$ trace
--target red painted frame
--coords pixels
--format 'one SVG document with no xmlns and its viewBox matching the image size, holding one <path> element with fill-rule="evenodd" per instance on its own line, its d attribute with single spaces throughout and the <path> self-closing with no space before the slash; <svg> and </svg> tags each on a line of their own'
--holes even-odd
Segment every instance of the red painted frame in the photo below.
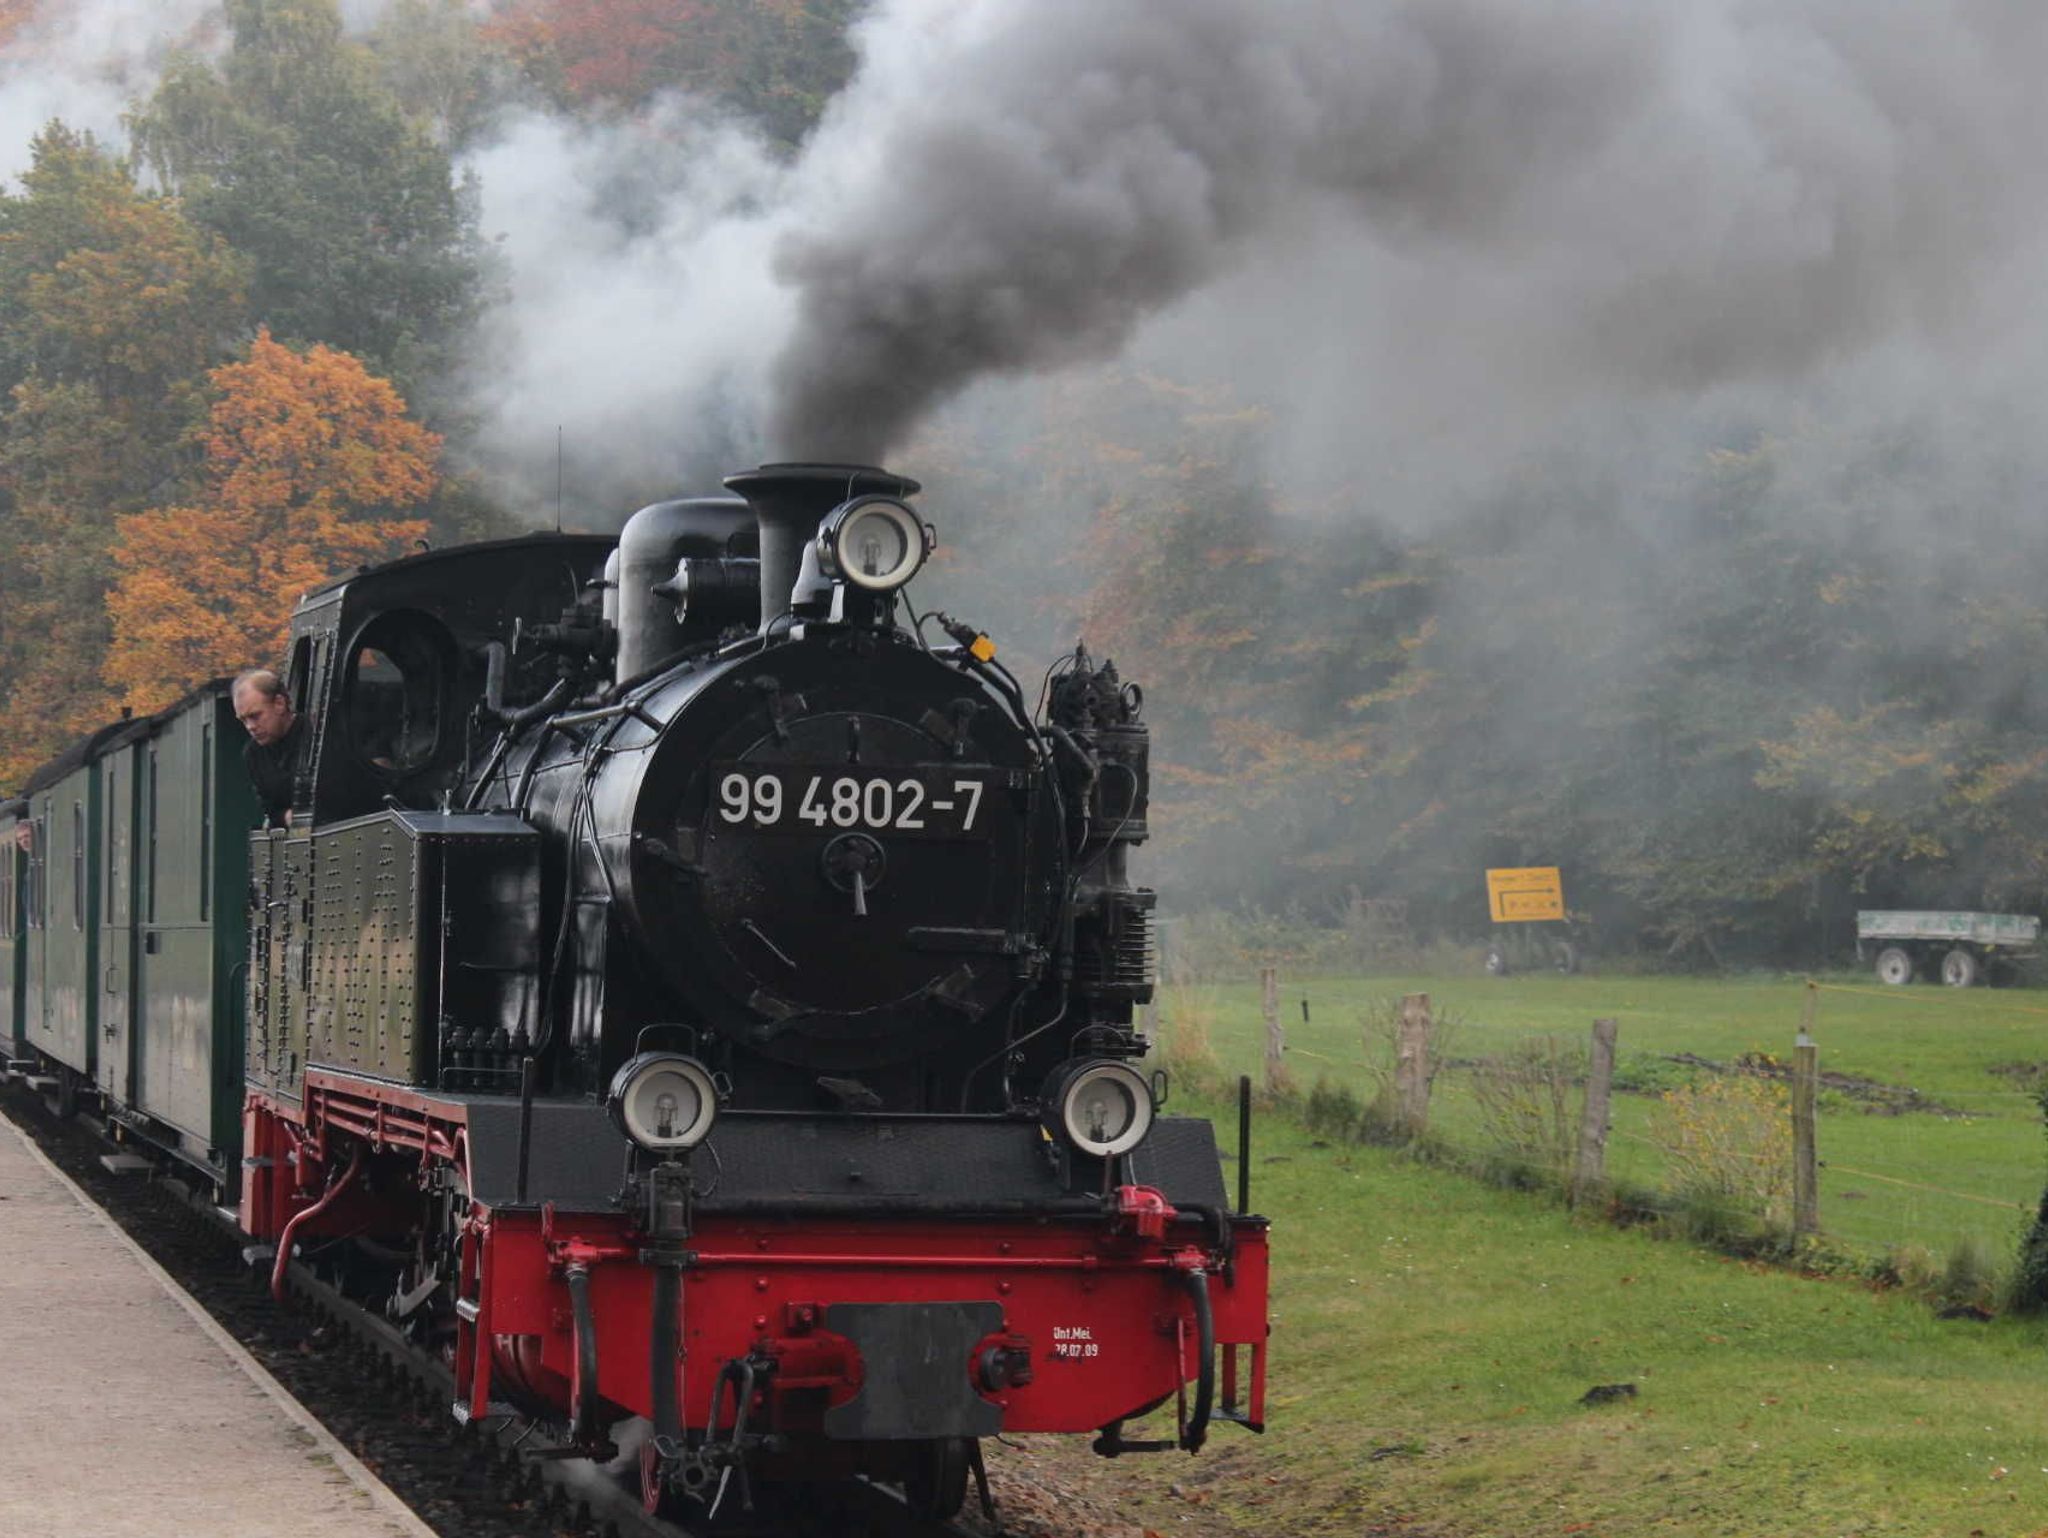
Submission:
<svg viewBox="0 0 2048 1538">
<path fill-rule="evenodd" d="M 1264 1425 L 1269 1254 L 1263 1220 L 1234 1218 L 1230 1254 L 1217 1253 L 1209 1230 L 1178 1221 L 1155 1192 L 1128 1187 L 1120 1217 L 992 1220 L 699 1217 L 682 1294 L 682 1411 L 689 1428 L 709 1425 L 719 1365 L 748 1355 L 775 1362 L 750 1425 L 800 1436 L 819 1430 L 824 1409 L 856 1395 L 865 1369 L 851 1343 L 822 1326 L 831 1303 L 995 1301 L 1004 1321 L 960 1366 L 970 1377 L 985 1346 L 1022 1352 L 1030 1369 L 983 1396 L 1002 1408 L 1005 1431 L 1088 1432 L 1175 1395 L 1196 1376 L 1194 1306 L 1183 1274 L 1199 1270 L 1208 1277 L 1224 1408 L 1257 1428 Z M 473 1207 L 461 1240 L 455 1368 L 460 1406 L 474 1417 L 488 1414 L 497 1375 L 549 1396 L 565 1414 L 577 1371 L 573 1316 L 564 1271 L 573 1261 L 589 1268 L 600 1396 L 626 1413 L 652 1414 L 649 1345 L 654 1277 L 630 1221 L 617 1212 L 499 1211 Z M 242 1227 L 255 1237 L 277 1239 L 291 1218 L 317 1200 L 347 1146 L 417 1162 L 422 1183 L 431 1166 L 449 1165 L 468 1183 L 466 1106 L 408 1086 L 382 1084 L 314 1069 L 297 1104 L 252 1091 L 246 1102 Z M 320 1231 L 346 1232 L 363 1217 L 345 1201 L 319 1215 Z"/>
</svg>

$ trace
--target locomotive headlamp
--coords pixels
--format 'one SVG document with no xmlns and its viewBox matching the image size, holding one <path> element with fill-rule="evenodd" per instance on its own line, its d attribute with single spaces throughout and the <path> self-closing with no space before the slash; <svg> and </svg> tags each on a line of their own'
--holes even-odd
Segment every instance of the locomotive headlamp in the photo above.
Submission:
<svg viewBox="0 0 2048 1538">
<path fill-rule="evenodd" d="M 649 1153 L 673 1153 L 692 1149 L 709 1134 L 717 1115 L 717 1093 L 710 1072 L 695 1058 L 672 1052 L 647 1052 L 634 1057 L 623 1064 L 612 1079 L 606 1104 L 616 1126 L 634 1145 Z"/>
<path fill-rule="evenodd" d="M 1125 1154 L 1139 1145 L 1151 1130 L 1156 1109 L 1149 1084 L 1134 1068 L 1116 1060 L 1086 1060 L 1071 1064 L 1054 1075 L 1053 1092 L 1047 1097 L 1046 1114 L 1052 1130 L 1080 1152 L 1100 1159 Z"/>
<path fill-rule="evenodd" d="M 818 531 L 819 564 L 827 576 L 873 592 L 891 592 L 910 580 L 924 564 L 932 548 L 932 531 L 906 505 L 888 497 L 870 496 L 845 503 L 826 518 Z"/>
</svg>

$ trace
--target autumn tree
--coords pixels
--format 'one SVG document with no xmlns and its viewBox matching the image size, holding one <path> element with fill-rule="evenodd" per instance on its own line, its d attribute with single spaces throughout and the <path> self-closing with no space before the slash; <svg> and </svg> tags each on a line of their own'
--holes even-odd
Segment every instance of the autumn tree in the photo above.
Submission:
<svg viewBox="0 0 2048 1538">
<path fill-rule="evenodd" d="M 485 34 L 509 55 L 526 78 L 564 106 L 636 106 L 665 90 L 687 90 L 756 122 L 772 139 L 789 146 L 800 140 L 851 72 L 853 60 L 846 29 L 865 7 L 862 0 L 512 0 L 490 21 Z"/>
<path fill-rule="evenodd" d="M 140 192 L 119 162 L 84 135 L 54 123 L 39 136 L 19 196 L 0 197 L 0 425 L 0 533 L 9 557 L 0 567 L 0 712 L 11 726 L 0 749 L 0 784 L 12 783 L 69 737 L 105 719 L 113 707 L 97 683 L 109 636 L 105 604 L 114 520 L 166 496 L 193 462 L 188 435 L 204 418 L 206 371 L 231 354 L 243 317 L 239 271 L 219 240 L 187 222 L 176 200 Z"/>
<path fill-rule="evenodd" d="M 424 521 L 395 516 L 396 510 L 419 505 L 434 489 L 440 438 L 410 419 L 399 392 L 347 354 L 319 345 L 297 353 L 265 332 L 252 343 L 246 360 L 218 368 L 211 377 L 218 394 L 205 439 L 205 492 L 189 504 L 155 508 L 121 519 L 114 556 L 119 578 L 108 602 L 115 634 L 105 676 L 124 702 L 140 710 L 156 709 L 202 680 L 281 655 L 291 605 L 300 594 L 366 562 L 390 558 L 423 534 Z"/>
</svg>

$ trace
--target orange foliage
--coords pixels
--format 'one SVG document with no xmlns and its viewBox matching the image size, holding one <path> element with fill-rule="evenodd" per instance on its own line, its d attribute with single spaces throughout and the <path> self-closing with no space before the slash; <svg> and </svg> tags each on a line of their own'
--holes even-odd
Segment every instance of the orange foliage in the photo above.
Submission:
<svg viewBox="0 0 2048 1538">
<path fill-rule="evenodd" d="M 486 27 L 486 34 L 530 73 L 545 73 L 548 62 L 558 69 L 567 95 L 573 101 L 638 99 L 662 84 L 677 83 L 679 61 L 689 58 L 697 66 L 686 72 L 699 84 L 723 62 L 722 40 L 715 35 L 716 9 L 700 0 L 523 0 Z"/>
<path fill-rule="evenodd" d="M 159 708 L 202 680 L 281 654 L 291 605 L 300 594 L 366 562 L 387 558 L 424 533 L 425 522 L 391 517 L 391 509 L 416 505 L 433 492 L 440 438 L 406 417 L 406 404 L 393 387 L 346 353 L 316 345 L 302 355 L 272 340 L 266 329 L 252 342 L 247 360 L 216 369 L 210 377 L 220 393 L 206 438 L 206 492 L 196 505 L 153 509 L 120 519 L 114 557 L 118 577 L 108 600 L 114 635 L 105 671 L 107 680 L 138 711 Z"/>
<path fill-rule="evenodd" d="M 37 8 L 36 0 L 0 0 L 0 48 L 12 42 L 15 36 L 27 22 L 32 19 Z"/>
</svg>

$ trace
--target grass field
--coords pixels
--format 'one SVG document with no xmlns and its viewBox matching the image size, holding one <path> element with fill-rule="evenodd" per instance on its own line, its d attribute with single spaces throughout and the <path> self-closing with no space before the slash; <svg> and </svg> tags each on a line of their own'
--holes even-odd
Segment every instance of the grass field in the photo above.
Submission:
<svg viewBox="0 0 2048 1538">
<path fill-rule="evenodd" d="M 1917 1090 L 1931 1109 L 1898 1114 L 1877 1111 L 1848 1094 L 1823 1091 L 1819 1128 L 1822 1227 L 1830 1240 L 1874 1253 L 1912 1244 L 1941 1257 L 1972 1240 L 1999 1263 L 2007 1260 L 2048 1176 L 2048 1144 L 2024 1070 L 2048 1065 L 2048 990 L 1879 989 L 1860 976 L 1821 979 L 1814 1024 L 1822 1071 Z M 1444 1029 L 1442 1051 L 1452 1064 L 1437 1078 L 1431 1128 L 1459 1146 L 1482 1144 L 1484 1134 L 1472 1092 L 1472 1062 L 1544 1033 L 1583 1043 L 1594 1018 L 1617 1019 L 1620 1081 L 1661 1088 L 1700 1074 L 1669 1061 L 1679 1053 L 1724 1063 L 1750 1051 L 1789 1058 L 1808 992 L 1802 978 L 1713 981 L 1664 978 L 1533 975 L 1504 978 L 1282 978 L 1282 1014 L 1290 1070 L 1302 1090 L 1323 1076 L 1369 1095 L 1384 1045 L 1362 1026 L 1406 992 L 1428 993 Z M 1163 1032 L 1189 1021 L 1205 1033 L 1226 1070 L 1259 1075 L 1264 1037 L 1257 983 L 1166 990 L 1162 1002 Z M 1616 1094 L 1608 1165 L 1616 1178 L 1654 1187 L 1661 1177 L 1662 1155 L 1649 1135 L 1656 1094 Z"/>
<path fill-rule="evenodd" d="M 1275 1219 L 1271 1431 L 1256 1441 L 1225 1427 L 1202 1458 L 1126 1459 L 1106 1470 L 1136 1520 L 1153 1532 L 1232 1531 L 1296 1538 L 1404 1534 L 1419 1538 L 1526 1538 L 1535 1534 L 1837 1535 L 2040 1535 L 2048 1523 L 2048 1326 L 2023 1320 L 1943 1321 L 1909 1295 L 1735 1262 L 1642 1231 L 1579 1223 L 1540 1197 L 1495 1188 L 1382 1148 L 1327 1146 L 1271 1115 L 1257 1124 L 1252 1204 Z M 1592 1409 L 1579 1403 L 1590 1387 L 1631 1384 L 1635 1396 Z M 1576 1016 L 1594 986 L 1564 982 L 1555 1007 Z M 1740 1003 L 1726 1001 L 1717 1029 L 1741 1040 Z M 1214 1115 L 1231 1146 L 1226 1109 L 1182 1106 Z M 1793 996 L 1758 988 L 1757 1002 Z M 1713 995 L 1672 992 L 1701 1006 Z M 1076 1466 L 1104 1466 L 1071 1449 Z"/>
</svg>

